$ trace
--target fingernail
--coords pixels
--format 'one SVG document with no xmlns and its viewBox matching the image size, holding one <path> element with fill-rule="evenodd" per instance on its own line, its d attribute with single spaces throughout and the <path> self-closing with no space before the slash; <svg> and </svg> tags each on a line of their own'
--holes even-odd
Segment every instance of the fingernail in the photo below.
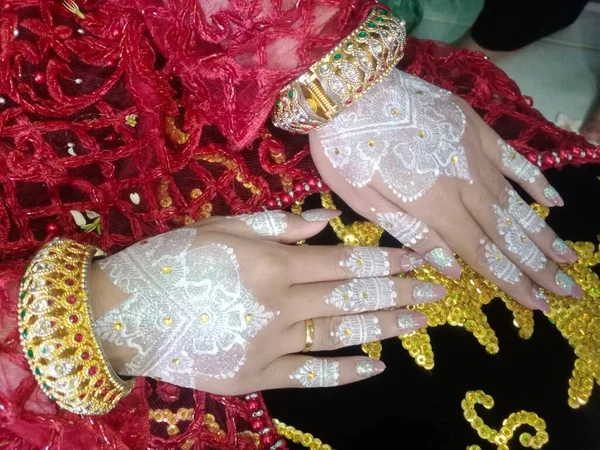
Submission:
<svg viewBox="0 0 600 450">
<path fill-rule="evenodd" d="M 413 288 L 413 298 L 415 303 L 427 303 L 435 301 L 441 299 L 446 295 L 447 291 L 445 287 L 434 283 L 425 282 L 418 285 Z"/>
<path fill-rule="evenodd" d="M 398 328 L 403 334 L 407 334 L 415 330 L 427 326 L 427 318 L 421 313 L 417 311 L 404 310 L 399 313 L 397 318 L 398 320 Z"/>
<path fill-rule="evenodd" d="M 386 367 L 384 363 L 379 360 L 365 359 L 356 362 L 356 372 L 358 377 L 363 378 L 367 378 L 382 373 Z"/>
<path fill-rule="evenodd" d="M 580 286 L 576 284 L 572 277 L 563 271 L 559 269 L 555 277 L 555 281 L 558 287 L 568 296 L 572 296 L 579 299 L 583 298 L 583 292 Z"/>
<path fill-rule="evenodd" d="M 327 221 L 333 219 L 337 217 L 341 214 L 341 211 L 336 209 L 326 209 L 323 208 L 319 209 L 314 209 L 305 211 L 300 214 L 304 220 L 311 222 L 322 221 Z"/>
<path fill-rule="evenodd" d="M 421 267 L 425 264 L 425 261 L 420 257 L 415 254 L 405 254 L 401 259 L 401 265 L 403 272 L 409 272 Z"/>
<path fill-rule="evenodd" d="M 532 290 L 532 295 L 531 293 L 532 299 L 534 304 L 537 308 L 545 313 L 550 313 L 550 308 L 547 297 L 544 291 L 539 286 L 534 286 Z"/>
<path fill-rule="evenodd" d="M 577 262 L 577 256 L 575 252 L 568 246 L 564 240 L 557 238 L 552 242 L 552 248 L 556 255 L 567 260 L 571 262 Z"/>
<path fill-rule="evenodd" d="M 455 279 L 460 279 L 461 275 L 461 269 L 459 264 L 450 252 L 444 248 L 438 247 L 425 254 L 425 259 L 435 268 L 444 274 Z"/>
<path fill-rule="evenodd" d="M 559 206 L 563 206 L 564 202 L 562 198 L 556 190 L 552 186 L 548 185 L 543 190 L 543 195 L 554 205 Z"/>
</svg>

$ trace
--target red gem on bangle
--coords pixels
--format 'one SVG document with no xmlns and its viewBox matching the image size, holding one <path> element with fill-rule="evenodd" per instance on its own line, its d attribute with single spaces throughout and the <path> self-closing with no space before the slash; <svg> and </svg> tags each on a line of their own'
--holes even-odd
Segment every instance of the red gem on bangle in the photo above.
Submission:
<svg viewBox="0 0 600 450">
<path fill-rule="evenodd" d="M 89 359 L 90 355 L 88 351 L 85 351 L 81 354 L 81 358 L 85 360 Z"/>
<path fill-rule="evenodd" d="M 275 436 L 270 432 L 263 435 L 261 435 L 261 443 L 265 446 L 270 446 L 274 444 L 275 442 Z"/>
<path fill-rule="evenodd" d="M 361 93 L 363 91 L 363 87 L 361 86 L 357 88 L 356 91 L 357 93 Z"/>
<path fill-rule="evenodd" d="M 77 342 L 81 342 L 83 339 L 83 335 L 79 333 L 74 336 L 74 340 Z"/>
<path fill-rule="evenodd" d="M 253 431 L 257 432 L 262 429 L 264 428 L 264 421 L 259 417 L 255 417 L 257 418 L 252 418 L 250 423 Z"/>
<path fill-rule="evenodd" d="M 352 98 L 348 98 L 345 103 L 348 104 L 346 105 L 352 104 L 353 100 Z"/>
<path fill-rule="evenodd" d="M 99 379 L 101 380 L 98 380 L 95 384 L 96 387 L 100 387 L 103 383 L 103 380 Z"/>
<path fill-rule="evenodd" d="M 116 394 L 112 394 L 114 395 L 111 395 L 110 399 L 111 401 L 115 399 L 116 398 Z"/>
<path fill-rule="evenodd" d="M 82 400 L 85 398 L 86 394 L 82 394 L 78 397 Z"/>
<path fill-rule="evenodd" d="M 97 374 L 97 368 L 94 366 L 92 366 L 88 371 L 89 375 L 93 376 Z"/>
<path fill-rule="evenodd" d="M 247 402 L 248 408 L 251 412 L 257 411 L 260 407 L 260 405 L 258 401 L 256 400 L 250 400 Z"/>
<path fill-rule="evenodd" d="M 50 324 L 53 328 L 54 327 L 56 323 L 53 319 L 51 322 L 50 320 Z"/>
<path fill-rule="evenodd" d="M 79 319 L 77 315 L 72 315 L 69 317 L 69 321 L 72 323 L 77 323 Z"/>
<path fill-rule="evenodd" d="M 104 397 L 107 393 L 108 395 L 109 390 L 105 388 L 106 389 L 103 389 L 102 394 Z"/>
<path fill-rule="evenodd" d="M 67 279 L 66 281 L 65 279 L 65 284 L 69 286 L 73 286 L 75 282 L 74 281 L 73 279 Z"/>
<path fill-rule="evenodd" d="M 74 304 L 76 301 L 76 297 L 72 295 L 71 295 L 67 297 L 67 302 L 70 304 Z"/>
<path fill-rule="evenodd" d="M 368 81 L 371 82 L 373 82 L 375 78 L 375 76 L 370 76 L 372 77 L 369 77 Z"/>
<path fill-rule="evenodd" d="M 65 255 L 72 258 L 75 258 L 77 255 L 73 253 L 70 252 Z"/>
<path fill-rule="evenodd" d="M 67 264 L 65 267 L 69 270 L 74 270 L 74 266 L 71 264 Z"/>
</svg>

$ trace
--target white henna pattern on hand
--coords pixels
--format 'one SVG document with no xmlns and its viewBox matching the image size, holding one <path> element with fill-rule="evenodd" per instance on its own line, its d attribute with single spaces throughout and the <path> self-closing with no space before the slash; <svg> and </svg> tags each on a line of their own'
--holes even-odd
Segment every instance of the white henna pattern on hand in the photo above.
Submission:
<svg viewBox="0 0 600 450">
<path fill-rule="evenodd" d="M 308 359 L 303 365 L 299 367 L 290 375 L 290 379 L 298 381 L 303 387 L 330 387 L 339 385 L 339 363 L 335 361 L 327 359 Z"/>
<path fill-rule="evenodd" d="M 325 299 L 326 303 L 332 305 L 341 310 L 348 312 L 361 312 L 369 310 L 377 310 L 395 306 L 397 295 L 394 282 L 388 278 L 366 278 L 362 279 L 353 279 L 351 282 L 340 285 Z"/>
<path fill-rule="evenodd" d="M 496 142 L 502 148 L 502 160 L 504 167 L 511 171 L 516 177 L 524 181 L 528 181 L 530 183 L 534 183 L 541 174 L 540 170 L 523 156 L 516 151 L 513 147 L 501 139 Z"/>
<path fill-rule="evenodd" d="M 419 220 L 401 211 L 394 213 L 390 212 L 386 213 L 377 213 L 377 221 L 380 226 L 401 243 L 407 247 L 414 245 L 425 237 L 424 235 L 429 231 L 427 226 Z"/>
<path fill-rule="evenodd" d="M 321 138 L 326 156 L 352 186 L 363 187 L 371 182 L 375 174 L 379 173 L 383 181 L 402 201 L 409 202 L 418 198 L 431 188 L 440 176 L 455 177 L 472 183 L 465 150 L 461 141 L 466 129 L 466 118 L 460 107 L 451 100 L 451 93 L 412 76 L 395 69 L 379 85 L 374 87 L 361 101 L 343 111 L 333 119 L 331 123 L 316 131 Z"/>
<path fill-rule="evenodd" d="M 222 379 L 233 377 L 245 363 L 248 343 L 274 317 L 274 313 L 259 303 L 253 293 L 243 285 L 239 266 L 233 249 L 221 244 L 215 243 L 192 248 L 197 230 L 193 228 L 182 228 L 134 245 L 99 263 L 100 267 L 116 285 L 129 294 L 129 298 L 95 322 L 95 330 L 102 339 L 119 346 L 125 345 L 133 350 L 135 356 L 125 365 L 125 373 L 162 378 L 178 385 L 195 388 L 197 377 Z"/>
<path fill-rule="evenodd" d="M 518 195 L 516 191 L 509 189 L 508 192 L 508 211 L 527 232 L 538 234 L 546 225 L 545 221 Z"/>
<path fill-rule="evenodd" d="M 280 211 L 265 211 L 263 212 L 248 214 L 244 214 L 236 216 L 228 216 L 227 219 L 236 219 L 241 220 L 254 230 L 254 232 L 262 236 L 271 236 L 269 237 L 277 236 L 283 233 L 287 227 L 287 219 L 285 214 Z"/>
<path fill-rule="evenodd" d="M 378 318 L 374 315 L 368 313 L 363 315 L 357 315 L 343 316 L 336 330 L 331 332 L 334 337 L 344 346 L 352 346 L 372 342 L 378 339 L 382 334 Z"/>
<path fill-rule="evenodd" d="M 345 267 L 346 268 L 360 278 L 373 277 L 388 276 L 390 272 L 390 265 L 387 252 L 379 248 L 367 247 L 353 247 L 352 253 L 346 260 L 340 261 L 340 266 Z"/>
<path fill-rule="evenodd" d="M 519 282 L 523 274 L 519 268 L 503 254 L 497 246 L 490 242 L 486 244 L 484 240 L 480 240 L 480 244 L 485 245 L 485 256 L 490 272 L 494 274 L 497 278 L 510 284 L 515 284 Z"/>
</svg>

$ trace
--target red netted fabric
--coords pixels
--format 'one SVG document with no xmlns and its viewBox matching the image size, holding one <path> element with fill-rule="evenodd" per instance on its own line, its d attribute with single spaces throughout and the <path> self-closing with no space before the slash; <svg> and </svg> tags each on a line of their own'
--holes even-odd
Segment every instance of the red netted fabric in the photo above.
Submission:
<svg viewBox="0 0 600 450">
<path fill-rule="evenodd" d="M 355 27 L 367 5 L 353 1 L 271 2 L 139 1 L 139 6 L 120 1 L 81 2 L 76 15 L 56 1 L 21 0 L 5 2 L 0 13 L 0 274 L 0 447 L 20 449 L 51 448 L 130 449 L 255 449 L 254 432 L 273 426 L 260 395 L 249 397 L 224 397 L 180 388 L 153 380 L 140 379 L 134 393 L 104 417 L 81 417 L 59 410 L 38 389 L 21 351 L 16 326 L 17 287 L 28 258 L 49 239 L 59 235 L 91 243 L 112 252 L 145 238 L 205 217 L 289 206 L 294 201 L 324 188 L 309 158 L 307 139 L 276 130 L 265 121 L 275 92 Z M 402 68 L 463 96 L 505 138 L 542 168 L 596 161 L 598 149 L 545 121 L 512 81 L 479 54 L 453 51 L 434 43 L 410 40 Z M 277 437 L 269 431 L 257 443 L 267 449 Z M 265 411 L 259 420 L 251 413 Z"/>
</svg>

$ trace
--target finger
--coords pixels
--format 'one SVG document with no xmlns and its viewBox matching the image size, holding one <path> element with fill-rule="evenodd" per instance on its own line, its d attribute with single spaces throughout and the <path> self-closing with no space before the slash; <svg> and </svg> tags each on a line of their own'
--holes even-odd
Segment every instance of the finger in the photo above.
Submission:
<svg viewBox="0 0 600 450">
<path fill-rule="evenodd" d="M 543 251 L 545 255 L 560 263 L 577 261 L 577 257 L 574 251 L 568 247 L 566 243 L 555 234 L 554 232 L 538 214 L 525 202 L 496 168 L 490 164 L 479 170 L 483 181 L 494 196 L 499 199 L 502 206 L 514 217 L 534 243 Z"/>
<path fill-rule="evenodd" d="M 383 277 L 393 274 L 408 272 L 423 265 L 423 260 L 414 253 L 403 249 L 380 247 L 319 246 L 300 246 L 289 248 L 291 269 L 290 277 L 293 284 L 300 284 L 356 278 Z"/>
<path fill-rule="evenodd" d="M 486 232 L 482 229 L 466 209 L 462 208 L 449 208 L 439 212 L 449 226 L 443 228 L 443 238 L 471 268 L 494 283 L 516 301 L 529 308 L 549 311 L 548 305 L 539 298 L 532 282 L 488 236 Z"/>
<path fill-rule="evenodd" d="M 324 317 L 369 311 L 374 311 L 396 307 L 433 302 L 444 298 L 447 292 L 445 287 L 436 284 L 408 278 L 391 278 L 371 278 L 355 279 L 345 282 L 328 282 L 297 285 L 291 286 L 286 303 L 282 308 L 282 314 L 286 314 L 286 308 L 289 304 L 296 320 L 302 320 L 310 318 Z M 303 305 L 301 309 L 297 307 Z"/>
<path fill-rule="evenodd" d="M 483 141 L 493 143 L 484 147 L 488 156 L 500 171 L 508 178 L 519 184 L 524 189 L 539 203 L 549 207 L 556 206 L 563 206 L 564 202 L 562 198 L 543 175 L 541 170 L 516 151 L 511 145 L 503 140 L 489 127 L 485 127 L 483 131 Z"/>
<path fill-rule="evenodd" d="M 435 230 L 431 229 L 419 220 L 408 214 L 379 193 L 375 193 L 370 200 L 371 206 L 368 211 L 360 212 L 366 217 L 378 224 L 400 242 L 425 258 L 435 269 L 448 276 L 455 279 L 460 279 L 462 269 L 447 244 Z"/>
<path fill-rule="evenodd" d="M 204 230 L 213 230 L 250 238 L 260 238 L 288 244 L 294 243 L 312 237 L 324 229 L 328 221 L 340 215 L 341 211 L 334 209 L 316 209 L 305 211 L 300 215 L 277 210 L 223 217 L 216 217 L 191 225 L 195 227 L 200 227 Z"/>
<path fill-rule="evenodd" d="M 277 359 L 264 370 L 265 374 L 262 378 L 267 381 L 263 389 L 332 387 L 360 381 L 382 373 L 385 369 L 385 364 L 381 361 L 363 357 L 317 358 L 298 355 L 287 355 Z"/>
<path fill-rule="evenodd" d="M 556 234 L 536 212 L 531 208 L 529 204 L 522 199 L 517 192 L 510 188 L 505 190 L 506 201 L 502 204 L 511 216 L 515 218 L 518 224 L 522 227 L 533 242 L 549 257 L 560 263 L 573 262 L 577 262 L 577 254 L 560 238 Z"/>
<path fill-rule="evenodd" d="M 572 295 L 579 298 L 583 294 L 579 286 L 569 284 L 570 292 L 565 292 L 565 285 L 559 285 L 559 270 L 555 263 L 548 261 L 543 252 L 537 247 L 517 221 L 508 211 L 500 206 L 497 198 L 486 188 L 480 187 L 474 196 L 473 191 L 466 192 L 464 196 L 465 205 L 471 215 L 479 224 L 484 232 L 501 250 L 509 258 L 536 284 L 558 295 Z"/>
<path fill-rule="evenodd" d="M 427 325 L 427 319 L 421 312 L 403 309 L 397 310 L 391 310 L 351 315 L 317 318 L 313 319 L 314 333 L 311 351 L 327 351 L 345 347 L 358 345 L 410 333 Z M 301 351 L 305 348 L 306 329 L 304 321 L 296 324 L 291 328 L 290 353 Z"/>
</svg>

